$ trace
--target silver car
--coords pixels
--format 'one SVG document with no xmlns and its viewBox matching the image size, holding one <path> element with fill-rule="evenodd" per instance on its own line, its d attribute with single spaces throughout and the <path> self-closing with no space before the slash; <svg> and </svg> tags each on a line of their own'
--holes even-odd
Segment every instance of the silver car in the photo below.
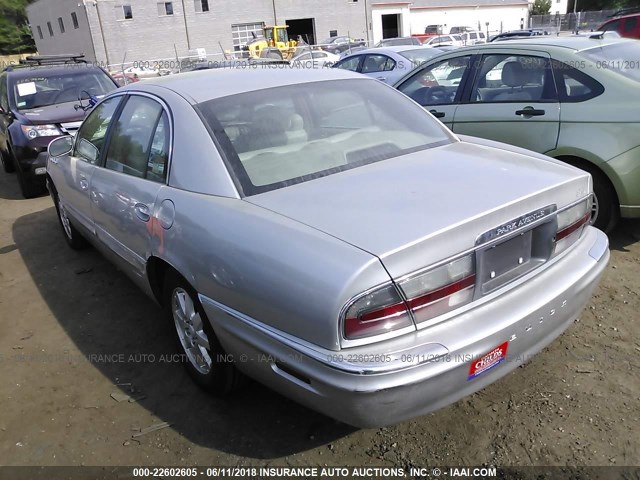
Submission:
<svg viewBox="0 0 640 480">
<path fill-rule="evenodd" d="M 392 424 L 441 408 L 498 380 L 561 334 L 579 314 L 598 282 L 609 257 L 607 236 L 588 225 L 592 191 L 590 174 L 545 156 L 491 141 L 455 135 L 410 99 L 377 80 L 338 70 L 261 69 L 204 71 L 156 79 L 122 88 L 100 101 L 74 137 L 55 140 L 49 145 L 48 182 L 65 238 L 72 248 L 81 248 L 87 240 L 103 251 L 147 293 L 165 308 L 188 370 L 200 385 L 220 395 L 232 391 L 243 373 L 305 405 L 360 428 Z"/>
</svg>

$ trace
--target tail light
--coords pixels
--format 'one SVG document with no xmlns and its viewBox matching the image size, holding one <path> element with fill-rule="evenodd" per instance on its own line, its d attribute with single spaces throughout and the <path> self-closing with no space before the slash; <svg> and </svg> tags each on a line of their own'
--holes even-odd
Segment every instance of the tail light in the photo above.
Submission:
<svg viewBox="0 0 640 480">
<path fill-rule="evenodd" d="M 470 254 L 430 270 L 400 281 L 399 285 L 405 295 L 407 304 L 416 323 L 423 322 L 466 304 L 472 301 L 475 288 L 475 256 Z"/>
<path fill-rule="evenodd" d="M 352 303 L 346 311 L 344 319 L 344 334 L 346 339 L 358 339 L 386 333 L 403 328 L 413 326 L 413 322 L 409 313 L 407 306 L 394 285 L 391 284 L 373 291 L 361 297 Z"/>
<path fill-rule="evenodd" d="M 555 243 L 554 256 L 565 250 L 578 240 L 585 226 L 589 223 L 591 216 L 591 210 L 592 200 L 591 197 L 571 207 L 558 212 L 557 217 L 558 227 L 555 239 Z"/>
</svg>

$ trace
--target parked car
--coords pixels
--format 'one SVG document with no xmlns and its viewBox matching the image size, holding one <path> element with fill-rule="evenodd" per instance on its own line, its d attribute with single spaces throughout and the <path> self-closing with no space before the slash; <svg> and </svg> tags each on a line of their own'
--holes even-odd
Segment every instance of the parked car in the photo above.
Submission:
<svg viewBox="0 0 640 480">
<path fill-rule="evenodd" d="M 401 37 L 397 38 L 390 38 L 384 39 L 378 42 L 374 47 L 386 47 L 395 46 L 412 45 L 419 46 L 422 44 L 418 38 L 412 37 Z"/>
<path fill-rule="evenodd" d="M 102 68 L 84 62 L 82 55 L 58 55 L 54 56 L 29 56 L 20 65 L 9 66 L 0 73 L 0 156 L 5 172 L 16 172 L 22 195 L 27 199 L 45 191 L 46 155 L 47 145 L 53 138 L 75 132 L 85 115 L 85 107 L 89 106 L 90 97 L 99 98 L 117 88 L 117 84 Z"/>
<path fill-rule="evenodd" d="M 604 23 L 597 28 L 597 30 L 602 32 L 615 31 L 622 37 L 634 38 L 635 39 L 640 39 L 640 13 L 636 13 L 629 15 L 621 16 L 610 20 Z"/>
<path fill-rule="evenodd" d="M 462 46 L 463 44 L 462 38 L 456 34 L 450 35 L 443 35 L 433 36 L 427 39 L 422 43 L 425 45 L 434 47 L 449 46 Z"/>
<path fill-rule="evenodd" d="M 318 45 L 321 49 L 333 54 L 339 54 L 350 50 L 355 47 L 366 46 L 366 41 L 359 39 L 358 40 L 347 36 L 336 36 L 327 38 Z"/>
<path fill-rule="evenodd" d="M 612 229 L 620 215 L 625 218 L 640 217 L 640 114 L 633 99 L 640 86 L 640 69 L 632 67 L 640 56 L 640 42 L 603 37 L 541 37 L 493 43 L 455 50 L 430 61 L 396 83 L 396 87 L 429 110 L 456 133 L 471 135 L 513 144 L 560 159 L 590 172 L 593 178 L 595 193 L 593 224 L 604 230 Z"/>
<path fill-rule="evenodd" d="M 130 73 L 117 72 L 110 75 L 116 83 L 120 86 L 124 86 L 128 84 L 133 83 L 140 81 L 140 80 L 136 74 Z"/>
<path fill-rule="evenodd" d="M 449 34 L 462 34 L 462 33 L 475 31 L 476 30 L 472 27 L 466 26 L 452 26 L 449 31 Z"/>
<path fill-rule="evenodd" d="M 411 70 L 433 57 L 443 53 L 441 49 L 425 46 L 402 46 L 398 47 L 385 47 L 366 49 L 343 57 L 333 66 L 336 68 L 361 73 L 387 83 L 392 84 Z"/>
<path fill-rule="evenodd" d="M 485 33 L 480 31 L 473 31 L 469 32 L 461 33 L 460 36 L 463 45 L 468 46 L 477 44 L 486 43 L 487 38 Z"/>
<path fill-rule="evenodd" d="M 340 59 L 339 55 L 334 54 L 318 49 L 311 50 L 307 48 L 299 51 L 297 55 L 290 60 L 291 65 L 301 68 L 317 68 L 330 67 L 336 63 Z"/>
<path fill-rule="evenodd" d="M 590 175 L 550 158 L 487 140 L 457 137 L 404 95 L 367 77 L 331 69 L 314 70 L 225 70 L 192 72 L 129 85 L 103 99 L 86 119 L 75 138 L 57 139 L 49 145 L 48 181 L 65 240 L 76 249 L 87 240 L 101 247 L 145 292 L 162 304 L 189 372 L 200 385 L 220 395 L 232 391 L 242 372 L 298 402 L 344 422 L 363 428 L 397 423 L 445 406 L 505 376 L 569 327 L 590 297 L 609 259 L 607 236 L 588 224 L 591 190 Z"/>
</svg>

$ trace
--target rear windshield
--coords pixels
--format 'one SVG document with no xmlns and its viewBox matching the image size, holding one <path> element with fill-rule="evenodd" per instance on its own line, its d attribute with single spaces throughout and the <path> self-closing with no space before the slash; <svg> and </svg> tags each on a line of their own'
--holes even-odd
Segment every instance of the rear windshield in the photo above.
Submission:
<svg viewBox="0 0 640 480">
<path fill-rule="evenodd" d="M 596 68 L 610 70 L 633 80 L 640 82 L 640 41 L 630 41 L 629 42 L 615 43 L 585 50 L 578 53 L 596 63 Z"/>
<path fill-rule="evenodd" d="M 436 48 L 430 48 L 421 47 L 397 52 L 401 55 L 409 60 L 416 65 L 419 65 L 439 54 L 443 52 Z"/>
<path fill-rule="evenodd" d="M 353 79 L 306 83 L 249 92 L 207 101 L 196 106 L 224 153 L 229 167 L 239 183 L 244 197 L 307 181 L 453 141 L 444 127 L 407 98 L 378 81 Z"/>
<path fill-rule="evenodd" d="M 77 102 L 82 95 L 86 98 L 88 94 L 100 97 L 116 89 L 115 85 L 103 71 L 97 68 L 88 69 L 84 67 L 69 66 L 63 72 L 58 71 L 54 74 L 33 69 L 33 75 L 16 79 L 13 85 L 13 89 L 15 104 L 19 111 L 69 102 Z"/>
</svg>

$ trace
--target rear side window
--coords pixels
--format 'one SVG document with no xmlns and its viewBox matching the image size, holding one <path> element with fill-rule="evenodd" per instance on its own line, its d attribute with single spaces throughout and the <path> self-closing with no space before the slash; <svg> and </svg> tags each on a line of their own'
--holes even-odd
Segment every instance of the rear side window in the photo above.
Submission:
<svg viewBox="0 0 640 480">
<path fill-rule="evenodd" d="M 168 126 L 166 116 L 161 105 L 155 101 L 146 97 L 132 96 L 128 100 L 114 126 L 106 159 L 105 168 L 141 178 L 146 178 L 157 181 L 163 181 L 167 157 L 168 137 Z"/>
<path fill-rule="evenodd" d="M 357 71 L 362 58 L 361 54 L 356 56 L 339 62 L 335 65 L 335 68 L 338 68 L 353 71 Z"/>
<path fill-rule="evenodd" d="M 583 72 L 572 67 L 562 62 L 554 60 L 552 62 L 556 82 L 558 83 L 557 87 L 559 98 L 561 102 L 580 102 L 588 100 L 597 96 L 604 92 L 604 87 L 597 81 Z"/>
</svg>

